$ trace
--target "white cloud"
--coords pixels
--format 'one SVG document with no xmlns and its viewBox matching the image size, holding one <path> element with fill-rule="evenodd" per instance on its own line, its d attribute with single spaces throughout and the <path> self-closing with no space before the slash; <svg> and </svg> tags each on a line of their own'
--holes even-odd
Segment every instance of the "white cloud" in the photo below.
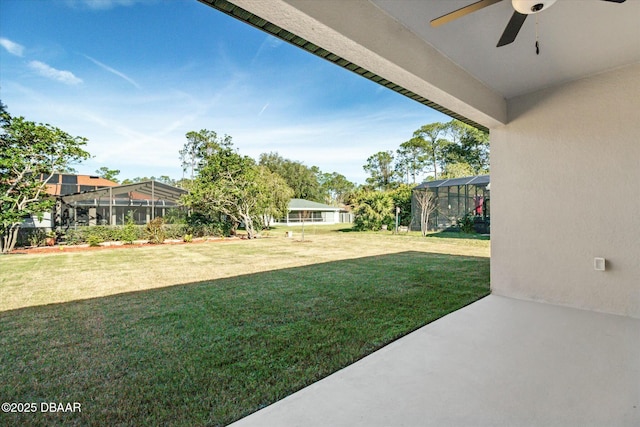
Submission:
<svg viewBox="0 0 640 427">
<path fill-rule="evenodd" d="M 257 51 L 252 59 L 252 65 L 254 65 L 256 60 L 267 50 L 272 49 L 276 49 L 281 46 L 285 42 L 275 37 L 268 34 L 264 39 Z"/>
<path fill-rule="evenodd" d="M 30 61 L 29 64 L 30 68 L 31 68 L 43 76 L 60 82 L 66 84 L 70 85 L 74 85 L 79 84 L 83 82 L 81 78 L 76 77 L 73 73 L 69 71 L 59 70 L 52 67 L 45 63 L 38 61 Z"/>
<path fill-rule="evenodd" d="M 262 108 L 258 114 L 258 116 L 261 116 L 266 109 L 267 109 L 269 105 L 268 101 Z"/>
<path fill-rule="evenodd" d="M 140 0 L 67 0 L 66 2 L 69 6 L 74 7 L 86 7 L 93 10 L 106 10 L 111 9 L 118 6 L 131 6 L 135 4 L 140 2 Z"/>
<path fill-rule="evenodd" d="M 8 39 L 4 38 L 0 38 L 0 46 L 4 47 L 10 54 L 21 57 L 23 56 L 24 48 L 23 46 Z"/>
<path fill-rule="evenodd" d="M 95 64 L 107 71 L 119 77 L 120 77 L 130 83 L 134 86 L 139 89 L 141 88 L 139 84 L 134 80 L 123 73 L 115 69 L 104 64 L 89 56 L 84 56 Z"/>
</svg>

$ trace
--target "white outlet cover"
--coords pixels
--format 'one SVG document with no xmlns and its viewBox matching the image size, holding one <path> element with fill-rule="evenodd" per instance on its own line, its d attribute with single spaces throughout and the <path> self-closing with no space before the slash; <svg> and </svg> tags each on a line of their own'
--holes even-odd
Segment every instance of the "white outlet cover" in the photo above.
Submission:
<svg viewBox="0 0 640 427">
<path fill-rule="evenodd" d="M 597 271 L 605 271 L 606 262 L 604 258 L 597 257 L 595 258 L 594 259 L 594 269 Z"/>
</svg>

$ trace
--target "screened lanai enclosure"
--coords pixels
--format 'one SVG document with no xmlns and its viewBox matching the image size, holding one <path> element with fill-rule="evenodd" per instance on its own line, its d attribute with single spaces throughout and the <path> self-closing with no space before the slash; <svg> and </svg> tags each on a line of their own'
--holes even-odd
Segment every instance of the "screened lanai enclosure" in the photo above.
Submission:
<svg viewBox="0 0 640 427">
<path fill-rule="evenodd" d="M 419 192 L 430 191 L 434 197 L 435 209 L 429 217 L 428 230 L 448 230 L 459 229 L 459 223 L 466 216 L 471 219 L 475 231 L 481 233 L 490 233 L 490 175 L 480 175 L 478 176 L 429 181 L 421 184 L 414 188 L 412 200 L 412 230 L 420 230 L 420 207 L 416 197 Z"/>
<path fill-rule="evenodd" d="M 31 215 L 23 219 L 17 239 L 17 246 L 27 246 L 35 238 L 41 237 L 50 232 L 55 232 L 58 236 L 65 233 L 70 229 L 92 226 L 116 226 L 126 224 L 130 213 L 136 225 L 144 225 L 156 217 L 183 216 L 185 208 L 181 206 L 179 200 L 186 190 L 156 181 L 147 181 L 123 185 L 97 176 L 69 174 L 54 174 L 40 177 L 46 184 L 45 189 L 47 197 L 55 200 L 54 209 L 41 215 Z"/>
<path fill-rule="evenodd" d="M 138 183 L 101 188 L 93 190 L 58 196 L 52 227 L 58 227 L 102 225 L 122 225 L 126 223 L 128 214 L 131 214 L 136 224 L 144 224 L 157 217 L 164 217 L 172 210 L 179 209 L 179 197 L 188 191 L 155 181 L 146 181 Z"/>
<path fill-rule="evenodd" d="M 51 212 L 45 212 L 40 219 L 34 215 L 24 219 L 21 229 L 61 230 L 71 227 L 102 225 L 122 225 L 126 223 L 127 215 L 131 213 L 136 224 L 141 225 L 158 216 L 164 216 L 179 208 L 179 198 L 188 191 L 173 186 L 155 181 L 148 181 L 122 185 L 98 176 L 69 174 L 54 174 L 40 178 L 46 182 L 46 195 L 56 200 L 55 207 Z"/>
</svg>

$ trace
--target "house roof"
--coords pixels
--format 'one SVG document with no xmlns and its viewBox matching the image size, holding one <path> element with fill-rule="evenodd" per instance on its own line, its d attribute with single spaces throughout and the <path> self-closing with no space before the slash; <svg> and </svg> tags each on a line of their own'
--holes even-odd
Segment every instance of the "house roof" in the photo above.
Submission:
<svg viewBox="0 0 640 427">
<path fill-rule="evenodd" d="M 480 176 L 465 177 L 448 179 L 429 181 L 423 183 L 415 187 L 414 189 L 430 188 L 447 187 L 463 185 L 489 185 L 490 181 L 490 175 L 478 175 Z"/>
<path fill-rule="evenodd" d="M 73 187 L 77 190 L 81 187 L 78 186 L 87 187 L 93 187 L 93 189 L 104 187 L 113 187 L 118 186 L 118 183 L 93 175 L 60 174 L 53 174 L 51 177 L 47 176 L 41 179 L 50 178 L 45 186 L 45 190 L 48 195 L 55 196 L 63 195 L 62 190 L 65 189 L 68 195 L 68 188 Z M 74 192 L 72 188 L 71 192 Z"/>
<path fill-rule="evenodd" d="M 312 201 L 301 199 L 291 199 L 288 206 L 289 211 L 302 211 L 306 210 L 315 211 L 340 211 L 339 207 L 332 206 Z"/>
<path fill-rule="evenodd" d="M 105 197 L 111 197 L 125 194 L 134 199 L 142 199 L 165 200 L 175 202 L 179 201 L 180 196 L 187 194 L 186 190 L 155 181 L 144 181 L 144 182 L 122 185 L 77 193 L 63 196 L 61 198 L 64 202 L 68 203 Z"/>
<path fill-rule="evenodd" d="M 109 186 L 118 186 L 118 183 L 110 180 L 108 180 L 99 176 L 91 175 L 77 175 L 77 181 L 79 185 L 84 185 Z"/>
</svg>

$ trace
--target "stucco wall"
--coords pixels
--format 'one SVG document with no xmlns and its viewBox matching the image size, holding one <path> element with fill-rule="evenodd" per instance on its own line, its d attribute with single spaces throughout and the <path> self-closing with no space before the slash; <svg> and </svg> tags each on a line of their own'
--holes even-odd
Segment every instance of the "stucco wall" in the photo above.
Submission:
<svg viewBox="0 0 640 427">
<path fill-rule="evenodd" d="M 492 221 L 492 291 L 496 294 L 631 316 L 640 318 L 640 64 L 633 65 L 510 100 L 508 104 L 510 123 L 491 131 Z M 594 257 L 606 257 L 607 268 L 605 272 L 594 271 Z"/>
</svg>

